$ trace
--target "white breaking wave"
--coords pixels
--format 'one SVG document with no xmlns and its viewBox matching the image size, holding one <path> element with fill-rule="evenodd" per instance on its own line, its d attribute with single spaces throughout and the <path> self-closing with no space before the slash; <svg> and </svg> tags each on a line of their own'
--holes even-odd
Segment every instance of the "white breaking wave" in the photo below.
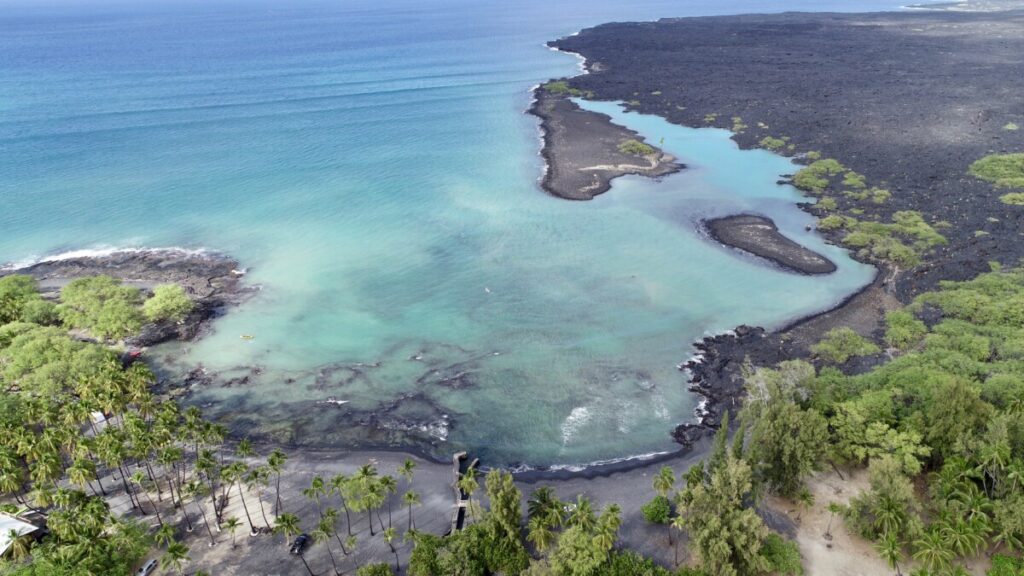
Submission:
<svg viewBox="0 0 1024 576">
<path fill-rule="evenodd" d="M 563 445 L 567 445 L 574 439 L 580 428 L 589 422 L 591 418 L 591 414 L 588 408 L 584 407 L 575 407 L 563 422 L 561 427 L 562 435 L 562 441 Z"/>
<path fill-rule="evenodd" d="M 632 461 L 646 461 L 666 455 L 674 453 L 674 451 L 661 451 L 604 460 L 598 460 L 583 464 L 561 464 L 542 467 L 543 470 L 558 471 L 580 472 L 589 468 L 612 465 Z M 526 465 L 522 465 L 511 469 L 511 472 L 518 473 L 530 471 L 539 469 Z"/>
<path fill-rule="evenodd" d="M 33 266 L 37 264 L 83 258 L 99 258 L 124 253 L 157 253 L 178 254 L 184 256 L 206 256 L 212 254 L 209 250 L 202 248 L 193 249 L 181 247 L 124 247 L 103 246 L 92 248 L 72 250 L 44 256 L 34 256 L 18 261 L 6 263 L 0 266 L 0 271 L 16 270 Z"/>
</svg>

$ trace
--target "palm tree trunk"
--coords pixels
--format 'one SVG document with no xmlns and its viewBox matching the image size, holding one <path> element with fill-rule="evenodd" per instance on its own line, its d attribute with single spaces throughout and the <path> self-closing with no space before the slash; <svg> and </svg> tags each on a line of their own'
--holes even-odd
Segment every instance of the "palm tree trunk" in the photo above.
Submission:
<svg viewBox="0 0 1024 576">
<path fill-rule="evenodd" d="M 210 540 L 210 545 L 211 547 L 215 545 L 215 540 L 207 518 L 205 512 L 202 508 L 201 503 L 197 498 L 193 497 L 193 500 L 195 504 L 199 509 L 203 518 L 205 527 L 206 527 Z"/>
<path fill-rule="evenodd" d="M 240 480 L 236 480 L 237 487 L 241 502 L 242 502 L 244 511 L 248 522 L 250 526 L 250 534 L 251 536 L 256 534 L 256 530 L 251 519 L 245 500 Z"/>
<path fill-rule="evenodd" d="M 281 506 L 280 493 L 280 471 L 276 475 L 276 486 L 275 509 L 275 514 L 279 514 Z"/>
<path fill-rule="evenodd" d="M 372 511 L 368 508 L 367 507 L 367 512 L 369 524 L 371 535 L 375 535 L 374 529 L 372 521 Z"/>
<path fill-rule="evenodd" d="M 183 500 L 179 484 L 178 491 L 178 500 L 186 522 L 187 526 L 187 532 L 193 532 L 194 528 L 191 522 L 187 509 Z M 172 496 L 172 501 L 174 497 L 174 489 L 175 485 L 172 478 L 169 484 L 170 491 Z"/>
<path fill-rule="evenodd" d="M 351 529 L 351 524 L 350 511 L 348 507 L 346 502 L 342 499 L 342 505 L 345 511 L 346 515 L 347 532 L 349 536 L 353 536 Z"/>
<path fill-rule="evenodd" d="M 122 483 L 126 493 L 129 496 L 132 507 L 132 509 L 139 508 L 142 514 L 145 515 L 145 512 L 142 510 L 141 505 L 137 505 L 135 499 L 126 479 L 127 475 L 119 463 L 117 466 L 118 471 L 121 476 Z"/>
<path fill-rule="evenodd" d="M 153 508 L 153 509 L 157 516 L 159 525 L 161 528 L 163 525 L 162 517 L 156 504 L 144 489 L 143 492 L 149 502 Z"/>
<path fill-rule="evenodd" d="M 376 512 L 381 531 L 384 531 L 385 529 L 380 512 L 380 509 L 377 509 Z"/>
<path fill-rule="evenodd" d="M 261 513 L 266 525 L 267 529 L 271 529 L 271 526 L 267 517 L 265 513 L 265 509 L 264 504 L 262 498 L 263 492 L 262 489 L 258 495 L 258 501 L 260 505 Z"/>
<path fill-rule="evenodd" d="M 412 506 L 413 505 L 409 504 L 408 509 L 408 522 L 407 531 L 411 531 L 412 529 Z"/>
<path fill-rule="evenodd" d="M 335 536 L 345 556 L 349 555 L 349 553 L 346 548 L 342 540 L 339 535 L 335 532 Z M 337 571 L 336 567 L 335 570 Z"/>
<path fill-rule="evenodd" d="M 307 562 L 302 554 L 298 554 L 303 563 L 309 575 L 310 576 L 316 576 L 309 566 Z"/>
<path fill-rule="evenodd" d="M 330 557 L 332 563 L 332 567 L 334 572 L 336 576 L 339 574 L 337 566 L 337 563 L 329 544 L 329 540 L 324 540 L 325 547 L 326 547 Z"/>
</svg>

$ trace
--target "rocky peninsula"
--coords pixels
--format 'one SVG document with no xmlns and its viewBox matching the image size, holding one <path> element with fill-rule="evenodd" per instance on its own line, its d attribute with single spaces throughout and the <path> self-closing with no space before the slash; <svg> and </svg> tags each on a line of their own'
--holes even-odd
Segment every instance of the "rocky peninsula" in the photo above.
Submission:
<svg viewBox="0 0 1024 576">
<path fill-rule="evenodd" d="M 534 89 L 535 100 L 528 112 L 540 118 L 544 144 L 541 152 L 548 166 L 541 182 L 542 187 L 551 194 L 569 200 L 589 200 L 610 190 L 612 179 L 629 174 L 657 177 L 677 172 L 683 168 L 673 157 L 648 144 L 634 131 L 613 123 L 608 116 L 582 109 L 570 99 L 570 92 L 561 90 L 561 84 L 550 83 Z"/>
<path fill-rule="evenodd" d="M 836 271 L 836 265 L 825 257 L 797 243 L 780 233 L 772 220 L 762 216 L 743 214 L 707 220 L 704 224 L 710 236 L 719 242 L 726 245 L 767 260 L 787 270 L 809 275 L 828 274 Z"/>
</svg>

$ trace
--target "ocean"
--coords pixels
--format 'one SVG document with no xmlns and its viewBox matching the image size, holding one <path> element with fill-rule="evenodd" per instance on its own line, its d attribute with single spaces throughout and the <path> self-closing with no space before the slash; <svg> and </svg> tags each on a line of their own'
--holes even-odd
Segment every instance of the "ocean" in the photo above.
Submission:
<svg viewBox="0 0 1024 576">
<path fill-rule="evenodd" d="M 259 294 L 215 324 L 215 333 L 197 343 L 167 345 L 147 353 L 166 377 L 177 378 L 198 366 L 234 383 L 199 387 L 189 399 L 242 435 L 267 436 L 287 443 L 418 449 L 439 456 L 465 448 L 495 464 L 578 465 L 673 450 L 670 429 L 692 418 L 698 402 L 677 366 L 693 355 L 693 341 L 747 323 L 772 327 L 827 308 L 870 281 L 873 271 L 804 229 L 813 220 L 795 207 L 801 195 L 774 182 L 795 167 L 787 159 L 764 151 L 739 151 L 723 130 L 682 128 L 605 103 L 588 104 L 659 142 L 691 168 L 657 182 L 636 177 L 618 179 L 609 193 L 588 204 L 558 200 L 540 191 L 539 122 L 526 114 L 532 85 L 579 71 L 577 58 L 547 49 L 543 43 L 602 22 L 678 16 L 795 10 L 857 11 L 898 8 L 891 1 L 523 1 L 514 3 L 468 1 L 124 2 L 0 0 L 0 262 L 23 262 L 74 250 L 176 246 L 226 253 L 239 260 Z M 710 242 L 695 229 L 700 217 L 751 209 L 774 217 L 784 231 L 834 259 L 841 269 L 828 277 L 789 274 Z"/>
</svg>

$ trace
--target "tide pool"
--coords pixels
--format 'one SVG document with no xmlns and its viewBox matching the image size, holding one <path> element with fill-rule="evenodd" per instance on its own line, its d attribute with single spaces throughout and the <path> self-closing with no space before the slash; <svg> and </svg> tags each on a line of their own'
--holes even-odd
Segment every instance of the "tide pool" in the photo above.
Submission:
<svg viewBox="0 0 1024 576">
<path fill-rule="evenodd" d="M 739 151 L 722 130 L 681 128 L 654 117 L 625 113 L 613 103 L 584 103 L 645 134 L 690 167 L 659 182 L 631 177 L 616 180 L 611 192 L 587 204 L 547 197 L 536 184 L 542 171 L 536 119 L 524 115 L 531 85 L 577 71 L 575 58 L 545 49 L 543 42 L 604 21 L 751 11 L 894 9 L 893 2 L 569 2 L 477 3 L 462 1 L 369 3 L 181 2 L 29 5 L 0 0 L 0 263 L 75 249 L 117 246 L 182 246 L 226 252 L 250 269 L 247 280 L 262 291 L 215 324 L 216 334 L 195 344 L 168 346 L 151 354 L 169 377 L 178 378 L 199 364 L 226 377 L 249 376 L 229 387 L 200 387 L 190 399 L 243 434 L 269 433 L 282 440 L 314 444 L 421 446 L 440 454 L 464 447 L 494 463 L 571 464 L 670 450 L 672 426 L 690 419 L 696 404 L 677 365 L 692 355 L 692 341 L 743 323 L 775 326 L 828 307 L 870 280 L 871 272 L 803 228 L 813 220 L 795 207 L 799 193 L 774 181 L 795 168 L 787 159 L 762 151 Z M 784 233 L 836 261 L 838 273 L 815 278 L 792 275 L 705 240 L 695 229 L 700 218 L 749 210 L 772 217 Z M 347 405 L 319 404 L 331 396 Z"/>
</svg>

